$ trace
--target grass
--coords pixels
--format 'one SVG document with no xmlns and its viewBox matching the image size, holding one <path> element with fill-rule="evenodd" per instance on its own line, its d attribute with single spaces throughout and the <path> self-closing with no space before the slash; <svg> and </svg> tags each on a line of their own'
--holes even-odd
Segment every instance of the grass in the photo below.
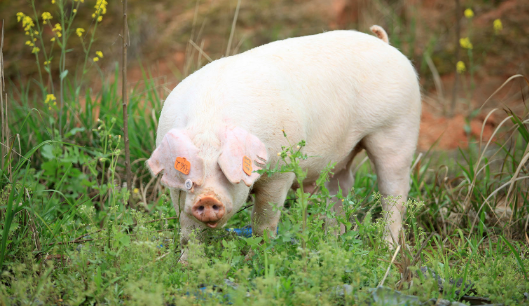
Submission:
<svg viewBox="0 0 529 306">
<path fill-rule="evenodd" d="M 347 217 L 338 221 L 347 227 L 346 234 L 336 237 L 323 230 L 323 217 L 331 214 L 324 205 L 330 197 L 324 186 L 327 172 L 322 173 L 317 193 L 291 192 L 283 210 L 277 237 L 240 237 L 223 230 L 206 233 L 206 243 L 189 242 L 189 265 L 180 265 L 179 223 L 168 194 L 156 178 L 151 178 L 142 163 L 155 146 L 156 117 L 163 103 L 162 85 L 143 70 L 143 82 L 130 90 L 129 129 L 134 191 L 130 195 L 124 185 L 121 102 L 117 64 L 114 76 L 106 77 L 92 60 L 91 68 L 103 82 L 99 92 L 91 91 L 84 72 L 59 73 L 62 85 L 38 80 L 20 84 L 7 82 L 7 96 L 2 95 L 2 160 L 0 180 L 0 305 L 90 304 L 135 305 L 300 304 L 366 304 L 374 297 L 369 289 L 381 284 L 426 301 L 433 298 L 468 301 L 471 295 L 487 298 L 490 302 L 512 305 L 528 303 L 523 293 L 529 292 L 528 272 L 529 262 L 527 223 L 529 219 L 528 176 L 529 141 L 528 114 L 517 114 L 507 109 L 493 141 L 485 142 L 476 140 L 457 152 L 437 152 L 433 150 L 419 154 L 414 162 L 403 243 L 395 250 L 389 249 L 382 238 L 384 225 L 374 172 L 369 161 L 358 163 L 354 187 L 343 199 Z M 301 181 L 304 175 L 297 162 L 305 157 L 300 150 L 290 147 L 283 152 L 286 167 L 267 171 L 293 171 Z M 229 221 L 228 227 L 239 228 L 250 224 L 250 209 L 244 209 Z M 48 94 L 57 91 L 63 94 L 64 108 L 44 102 Z M 433 274 L 445 280 L 442 287 Z M 69 56 L 64 46 L 60 56 Z"/>
</svg>

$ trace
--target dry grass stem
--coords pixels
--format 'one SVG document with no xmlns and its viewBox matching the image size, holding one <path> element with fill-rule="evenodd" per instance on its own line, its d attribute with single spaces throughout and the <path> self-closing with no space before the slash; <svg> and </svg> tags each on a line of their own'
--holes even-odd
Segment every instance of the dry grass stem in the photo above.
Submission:
<svg viewBox="0 0 529 306">
<path fill-rule="evenodd" d="M 388 266 L 388 267 L 383 278 L 379 284 L 379 287 L 384 285 L 384 283 L 389 273 L 390 269 L 393 264 L 398 253 L 401 247 L 400 243 L 394 253 L 393 258 L 392 256 L 391 262 Z"/>
</svg>

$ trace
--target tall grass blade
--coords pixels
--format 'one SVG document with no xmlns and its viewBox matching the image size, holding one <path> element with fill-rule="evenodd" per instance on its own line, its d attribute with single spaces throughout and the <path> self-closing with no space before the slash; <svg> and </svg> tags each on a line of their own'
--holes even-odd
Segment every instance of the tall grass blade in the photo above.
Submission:
<svg viewBox="0 0 529 306">
<path fill-rule="evenodd" d="M 502 239 L 506 244 L 514 255 L 523 273 L 526 280 L 526 281 L 529 280 L 528 277 L 528 275 L 524 267 L 523 261 L 521 259 L 519 255 L 519 254 L 514 247 L 504 236 L 500 236 Z"/>
</svg>

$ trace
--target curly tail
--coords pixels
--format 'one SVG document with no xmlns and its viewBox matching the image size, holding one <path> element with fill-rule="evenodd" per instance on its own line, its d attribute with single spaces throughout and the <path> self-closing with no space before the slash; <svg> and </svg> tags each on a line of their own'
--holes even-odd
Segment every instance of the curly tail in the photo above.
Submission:
<svg viewBox="0 0 529 306">
<path fill-rule="evenodd" d="M 389 43 L 389 39 L 387 34 L 383 28 L 377 25 L 374 25 L 370 27 L 370 30 L 380 39 L 386 43 L 390 44 Z"/>
</svg>

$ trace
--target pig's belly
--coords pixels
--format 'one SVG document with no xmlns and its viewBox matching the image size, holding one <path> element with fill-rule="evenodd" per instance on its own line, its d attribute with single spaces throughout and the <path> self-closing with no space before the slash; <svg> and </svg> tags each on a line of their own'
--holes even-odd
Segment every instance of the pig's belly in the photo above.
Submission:
<svg viewBox="0 0 529 306">
<path fill-rule="evenodd" d="M 319 177 L 321 173 L 330 162 L 335 163 L 332 173 L 336 174 L 347 169 L 347 167 L 354 158 L 362 149 L 360 142 L 362 139 L 358 139 L 353 145 L 351 145 L 349 150 L 340 152 L 330 152 L 326 155 L 316 156 L 311 157 L 301 163 L 302 168 L 307 171 L 307 176 L 304 181 L 303 185 L 304 187 L 304 191 L 310 193 L 314 190 L 316 181 Z M 294 190 L 300 187 L 295 181 L 292 187 Z"/>
</svg>

